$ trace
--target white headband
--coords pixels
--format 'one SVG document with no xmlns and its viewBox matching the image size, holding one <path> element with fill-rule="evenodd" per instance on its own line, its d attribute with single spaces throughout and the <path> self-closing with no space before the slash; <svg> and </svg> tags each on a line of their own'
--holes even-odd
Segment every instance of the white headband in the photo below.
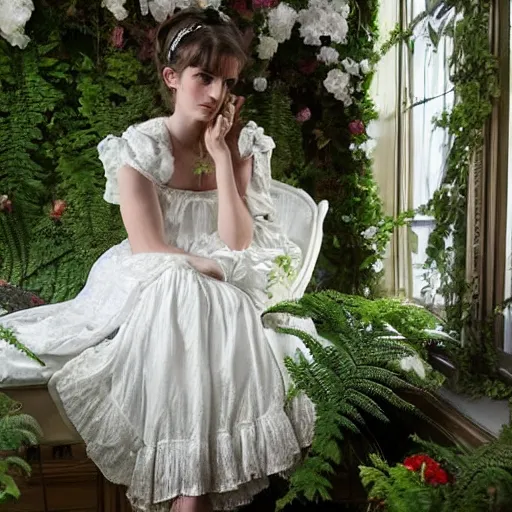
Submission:
<svg viewBox="0 0 512 512">
<path fill-rule="evenodd" d="M 193 25 L 189 27 L 186 27 L 179 31 L 171 43 L 169 48 L 167 57 L 170 64 L 172 56 L 182 39 L 187 35 L 203 27 L 204 26 L 200 24 L 196 24 L 198 25 Z"/>
</svg>

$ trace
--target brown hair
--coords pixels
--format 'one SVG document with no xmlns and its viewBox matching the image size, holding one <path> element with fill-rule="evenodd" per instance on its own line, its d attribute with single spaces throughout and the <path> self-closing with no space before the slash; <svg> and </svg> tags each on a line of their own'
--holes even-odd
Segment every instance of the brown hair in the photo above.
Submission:
<svg viewBox="0 0 512 512">
<path fill-rule="evenodd" d="M 215 76 L 223 76 L 226 64 L 226 57 L 234 57 L 239 63 L 241 72 L 247 61 L 247 55 L 244 49 L 244 43 L 240 31 L 230 19 L 222 16 L 214 9 L 187 8 L 177 13 L 162 23 L 158 28 L 155 40 L 154 60 L 159 77 L 162 96 L 167 105 L 173 110 L 174 99 L 163 80 L 162 72 L 165 67 L 170 67 L 180 75 L 188 66 L 198 67 Z M 186 34 L 169 57 L 169 49 L 179 32 L 186 28 L 193 28 L 198 24 L 202 27 Z"/>
</svg>

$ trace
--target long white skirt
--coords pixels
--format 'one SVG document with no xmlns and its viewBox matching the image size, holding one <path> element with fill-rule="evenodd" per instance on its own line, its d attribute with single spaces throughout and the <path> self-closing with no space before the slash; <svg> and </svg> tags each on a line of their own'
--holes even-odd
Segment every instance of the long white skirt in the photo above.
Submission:
<svg viewBox="0 0 512 512">
<path fill-rule="evenodd" d="M 185 263 L 183 258 L 141 255 L 137 257 L 129 256 L 126 244 L 120 244 L 95 266 L 83 293 L 73 301 L 16 313 L 0 319 L 1 324 L 15 329 L 26 344 L 49 363 L 46 376 L 50 373 L 49 389 L 63 415 L 70 420 L 86 443 L 88 454 L 108 480 L 128 487 L 127 495 L 135 511 L 168 512 L 171 500 L 179 495 L 194 496 L 209 494 L 215 510 L 229 510 L 247 503 L 268 484 L 267 476 L 289 470 L 300 460 L 301 450 L 312 442 L 315 409 L 305 395 L 286 402 L 288 380 L 283 364 L 283 357 L 301 345 L 295 337 L 278 334 L 263 327 L 260 315 L 250 298 L 238 288 L 202 275 Z M 13 357 L 5 372 L 28 374 L 32 364 Z M 111 340 L 105 336 L 115 325 L 119 330 Z"/>
</svg>

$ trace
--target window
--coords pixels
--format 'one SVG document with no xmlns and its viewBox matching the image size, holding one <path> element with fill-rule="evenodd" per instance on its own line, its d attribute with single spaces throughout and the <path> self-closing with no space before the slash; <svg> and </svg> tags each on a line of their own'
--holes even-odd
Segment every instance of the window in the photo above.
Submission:
<svg viewBox="0 0 512 512">
<path fill-rule="evenodd" d="M 409 60 L 410 67 L 408 104 L 413 106 L 410 110 L 410 136 L 409 140 L 412 188 L 411 207 L 415 209 L 429 201 L 441 183 L 450 146 L 449 136 L 446 130 L 434 129 L 432 122 L 433 118 L 440 115 L 444 110 L 450 110 L 454 101 L 454 96 L 449 78 L 448 62 L 452 49 L 451 39 L 443 36 L 436 49 L 428 38 L 426 27 L 421 23 L 416 30 L 416 36 Z M 426 252 L 429 236 L 435 225 L 434 219 L 430 216 L 416 215 L 411 226 L 410 242 L 412 271 L 412 294 L 413 298 L 427 304 L 440 306 L 443 302 L 442 297 L 437 292 L 439 285 L 439 277 L 435 270 L 423 269 L 427 257 Z M 426 8 L 425 0 L 410 0 L 410 18 L 413 19 Z M 437 30 L 437 26 L 432 27 Z"/>
</svg>

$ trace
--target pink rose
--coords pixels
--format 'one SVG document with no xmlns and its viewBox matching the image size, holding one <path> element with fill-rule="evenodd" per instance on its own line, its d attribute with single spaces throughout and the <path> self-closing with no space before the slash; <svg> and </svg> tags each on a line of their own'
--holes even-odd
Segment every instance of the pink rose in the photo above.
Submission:
<svg viewBox="0 0 512 512">
<path fill-rule="evenodd" d="M 116 26 L 113 30 L 112 32 L 110 41 L 112 46 L 116 48 L 121 49 L 124 45 L 124 28 L 121 26 Z"/>
<path fill-rule="evenodd" d="M 9 213 L 13 212 L 12 211 L 12 202 L 8 197 L 7 195 L 1 195 L 0 198 L 0 211 L 5 211 Z"/>
<path fill-rule="evenodd" d="M 360 120 L 354 120 L 349 123 L 349 129 L 351 134 L 354 135 L 362 135 L 365 131 L 365 127 L 364 123 Z"/>
<path fill-rule="evenodd" d="M 306 121 L 310 120 L 311 116 L 311 112 L 309 108 L 305 107 L 306 108 L 303 108 L 298 112 L 296 116 L 296 120 L 300 123 L 306 122 Z"/>
<path fill-rule="evenodd" d="M 50 213 L 50 216 L 55 220 L 59 220 L 66 209 L 67 205 L 65 201 L 63 200 L 55 200 L 53 203 L 52 209 Z"/>
<path fill-rule="evenodd" d="M 278 2 L 279 1 L 273 0 L 252 0 L 252 5 L 254 9 L 265 8 L 271 8 L 276 6 Z"/>
</svg>

